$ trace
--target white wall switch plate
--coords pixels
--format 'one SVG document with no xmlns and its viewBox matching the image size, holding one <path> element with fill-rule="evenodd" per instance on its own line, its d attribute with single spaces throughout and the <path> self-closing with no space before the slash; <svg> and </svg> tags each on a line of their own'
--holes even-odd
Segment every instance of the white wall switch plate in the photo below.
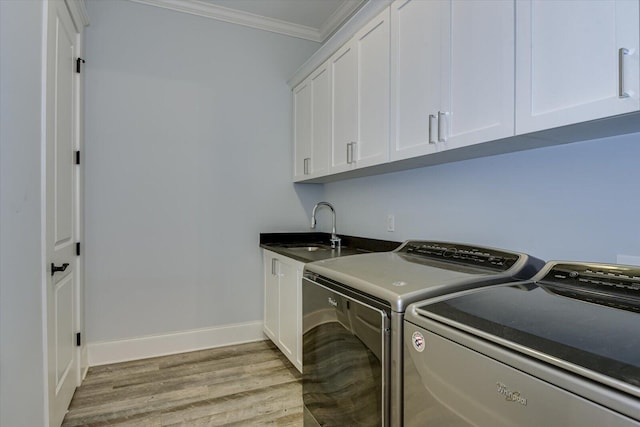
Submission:
<svg viewBox="0 0 640 427">
<path fill-rule="evenodd" d="M 395 230 L 395 218 L 393 214 L 389 214 L 387 217 L 387 231 L 390 232 L 394 232 Z"/>
</svg>

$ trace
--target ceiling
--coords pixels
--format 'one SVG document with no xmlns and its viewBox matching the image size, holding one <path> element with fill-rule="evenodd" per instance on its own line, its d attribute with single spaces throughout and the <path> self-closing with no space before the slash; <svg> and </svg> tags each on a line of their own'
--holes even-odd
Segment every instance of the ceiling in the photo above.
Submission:
<svg viewBox="0 0 640 427">
<path fill-rule="evenodd" d="M 131 0 L 133 1 L 215 19 L 318 42 L 323 42 L 348 18 L 367 0 Z"/>
</svg>

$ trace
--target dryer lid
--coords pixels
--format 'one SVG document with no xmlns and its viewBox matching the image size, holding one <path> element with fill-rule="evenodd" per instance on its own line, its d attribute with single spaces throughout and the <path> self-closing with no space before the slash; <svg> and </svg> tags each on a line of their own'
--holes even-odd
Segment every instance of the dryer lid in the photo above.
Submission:
<svg viewBox="0 0 640 427">
<path fill-rule="evenodd" d="M 417 303 L 407 316 L 407 320 L 420 325 L 421 318 L 429 318 L 462 329 L 547 362 L 607 384 L 640 397 L 640 336 L 638 307 L 629 295 L 640 281 L 640 270 L 632 267 L 607 264 L 564 263 L 550 262 L 533 281 L 476 290 L 432 303 Z M 585 284 L 581 290 L 579 283 Z M 618 297 L 621 292 L 625 298 Z"/>
</svg>

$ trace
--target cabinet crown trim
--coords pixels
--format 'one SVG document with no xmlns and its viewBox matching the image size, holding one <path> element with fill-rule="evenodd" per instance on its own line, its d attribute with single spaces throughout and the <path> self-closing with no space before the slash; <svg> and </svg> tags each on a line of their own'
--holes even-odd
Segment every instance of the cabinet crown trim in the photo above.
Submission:
<svg viewBox="0 0 640 427">
<path fill-rule="evenodd" d="M 199 0 L 129 0 L 134 2 L 163 8 L 235 24 L 303 39 L 321 43 L 325 41 L 336 29 L 346 19 L 360 6 L 361 2 L 348 2 L 338 9 L 321 28 L 317 28 L 293 23 L 209 3 Z"/>
<path fill-rule="evenodd" d="M 328 59 L 337 51 L 371 20 L 391 4 L 392 0 L 378 0 L 374 1 L 366 1 L 357 11 L 337 30 L 324 43 L 293 75 L 287 82 L 290 88 L 294 88 L 307 78 L 315 70 Z"/>
<path fill-rule="evenodd" d="M 84 27 L 88 26 L 90 22 L 86 6 L 85 0 L 64 0 L 70 12 L 75 28 L 78 33 L 81 33 Z"/>
</svg>

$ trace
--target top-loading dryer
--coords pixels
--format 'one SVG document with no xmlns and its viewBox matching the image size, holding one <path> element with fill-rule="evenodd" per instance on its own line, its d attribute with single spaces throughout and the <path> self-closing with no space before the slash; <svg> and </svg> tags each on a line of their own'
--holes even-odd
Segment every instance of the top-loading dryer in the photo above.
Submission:
<svg viewBox="0 0 640 427">
<path fill-rule="evenodd" d="M 531 280 L 470 290 L 415 303 L 408 307 L 405 315 L 404 426 L 464 427 L 559 426 L 628 427 L 640 425 L 640 267 L 609 264 L 553 261 L 549 263 Z"/>
</svg>

